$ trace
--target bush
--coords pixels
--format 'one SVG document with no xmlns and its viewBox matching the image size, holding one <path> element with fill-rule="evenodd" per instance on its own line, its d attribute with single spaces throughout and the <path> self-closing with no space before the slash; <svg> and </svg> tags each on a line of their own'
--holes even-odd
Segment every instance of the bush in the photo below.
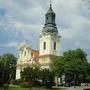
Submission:
<svg viewBox="0 0 90 90">
<path fill-rule="evenodd" d="M 39 87 L 42 86 L 40 81 L 34 81 L 34 85 L 35 87 Z"/>
<path fill-rule="evenodd" d="M 29 88 L 30 86 L 28 82 L 23 82 L 19 85 L 22 87 Z"/>
<path fill-rule="evenodd" d="M 20 85 L 21 81 L 20 79 L 16 80 L 12 83 L 15 85 Z"/>
<path fill-rule="evenodd" d="M 46 82 L 45 84 L 45 88 L 50 89 L 52 88 L 52 84 L 50 82 Z"/>
</svg>

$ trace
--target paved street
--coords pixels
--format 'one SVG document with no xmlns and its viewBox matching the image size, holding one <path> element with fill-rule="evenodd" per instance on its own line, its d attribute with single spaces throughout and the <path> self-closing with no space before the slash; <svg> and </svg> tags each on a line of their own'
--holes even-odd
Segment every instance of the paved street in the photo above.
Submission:
<svg viewBox="0 0 90 90">
<path fill-rule="evenodd" d="M 83 90 L 84 88 L 88 88 L 86 87 L 68 87 L 64 90 Z M 89 88 L 90 88 L 90 87 L 89 86 Z"/>
<path fill-rule="evenodd" d="M 90 87 L 79 87 L 81 86 L 77 87 L 58 87 L 54 86 L 53 88 L 63 88 L 65 90 L 83 90 L 85 88 L 90 88 Z"/>
</svg>

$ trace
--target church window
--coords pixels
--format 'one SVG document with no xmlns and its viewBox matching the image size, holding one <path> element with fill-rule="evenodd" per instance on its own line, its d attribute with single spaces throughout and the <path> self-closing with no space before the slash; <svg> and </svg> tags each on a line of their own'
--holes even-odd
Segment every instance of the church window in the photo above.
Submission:
<svg viewBox="0 0 90 90">
<path fill-rule="evenodd" d="M 24 56 L 26 56 L 26 50 L 24 53 Z"/>
<path fill-rule="evenodd" d="M 45 51 L 46 47 L 46 42 L 44 42 L 43 44 L 43 48 Z"/>
<path fill-rule="evenodd" d="M 56 50 L 56 42 L 54 42 L 54 50 Z"/>
</svg>

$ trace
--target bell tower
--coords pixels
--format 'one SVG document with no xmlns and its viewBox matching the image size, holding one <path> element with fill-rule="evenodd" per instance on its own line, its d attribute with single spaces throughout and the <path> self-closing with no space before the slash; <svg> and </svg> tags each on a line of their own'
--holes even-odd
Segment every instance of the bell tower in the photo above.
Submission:
<svg viewBox="0 0 90 90">
<path fill-rule="evenodd" d="M 52 61 L 51 57 L 54 56 L 59 56 L 60 54 L 60 36 L 59 36 L 55 21 L 56 16 L 52 8 L 52 4 L 50 3 L 49 9 L 45 15 L 45 23 L 42 31 L 40 35 L 40 56 L 39 60 L 41 67 L 41 69 L 45 69 L 46 68 L 50 69 L 50 65 L 52 62 Z"/>
</svg>

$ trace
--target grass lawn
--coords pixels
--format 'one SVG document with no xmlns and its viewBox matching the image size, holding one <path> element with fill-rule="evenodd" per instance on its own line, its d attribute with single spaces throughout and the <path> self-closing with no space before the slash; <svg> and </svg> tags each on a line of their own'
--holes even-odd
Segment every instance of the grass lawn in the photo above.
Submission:
<svg viewBox="0 0 90 90">
<path fill-rule="evenodd" d="M 16 87 L 10 87 L 6 90 L 30 90 L 29 88 Z M 64 90 L 62 89 L 50 89 L 38 88 L 32 88 L 31 90 Z M 2 88 L 0 88 L 0 90 L 5 90 Z"/>
</svg>

